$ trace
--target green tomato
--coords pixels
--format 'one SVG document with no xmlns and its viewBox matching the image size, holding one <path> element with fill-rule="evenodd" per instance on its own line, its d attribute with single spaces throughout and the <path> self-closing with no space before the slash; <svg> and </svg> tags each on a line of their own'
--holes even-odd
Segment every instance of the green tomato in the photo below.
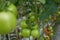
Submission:
<svg viewBox="0 0 60 40">
<path fill-rule="evenodd" d="M 60 15 L 60 11 L 58 11 L 58 15 Z"/>
<path fill-rule="evenodd" d="M 12 15 L 13 13 L 16 17 L 18 13 L 16 6 L 13 4 L 9 4 L 9 6 L 7 8 L 8 11 L 12 12 Z"/>
<path fill-rule="evenodd" d="M 47 29 L 52 30 L 53 28 L 51 26 Z"/>
<path fill-rule="evenodd" d="M 37 38 L 41 35 L 40 34 L 39 30 L 32 30 L 31 34 L 33 38 Z"/>
<path fill-rule="evenodd" d="M 53 32 L 53 30 L 49 30 L 52 32 Z"/>
<path fill-rule="evenodd" d="M 26 38 L 30 36 L 30 30 L 28 29 L 23 29 L 21 35 L 22 33 L 22 36 Z"/>
<path fill-rule="evenodd" d="M 50 36 L 53 36 L 54 34 L 55 33 L 51 33 Z"/>
<path fill-rule="evenodd" d="M 28 26 L 26 22 L 26 20 L 22 20 L 20 23 L 20 27 L 23 28 L 27 28 Z"/>
<path fill-rule="evenodd" d="M 16 17 L 10 12 L 0 12 L 0 34 L 7 34 L 14 30 L 16 27 Z"/>
<path fill-rule="evenodd" d="M 36 25 L 32 26 L 33 31 L 35 29 L 39 29 L 37 28 L 39 27 L 37 23 Z"/>
<path fill-rule="evenodd" d="M 35 21 L 36 17 L 33 15 L 34 16 L 30 16 L 30 21 L 33 22 Z"/>
<path fill-rule="evenodd" d="M 30 12 L 28 15 L 30 21 L 33 22 L 34 22 L 36 18 L 34 12 Z"/>
</svg>

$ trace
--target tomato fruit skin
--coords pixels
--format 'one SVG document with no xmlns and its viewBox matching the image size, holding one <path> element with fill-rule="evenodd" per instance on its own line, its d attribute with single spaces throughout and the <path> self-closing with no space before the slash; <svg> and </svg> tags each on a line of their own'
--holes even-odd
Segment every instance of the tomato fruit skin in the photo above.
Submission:
<svg viewBox="0 0 60 40">
<path fill-rule="evenodd" d="M 32 30 L 39 29 L 37 28 L 39 27 L 37 23 L 36 25 L 32 26 L 31 30 L 32 28 Z"/>
<path fill-rule="evenodd" d="M 51 26 L 47 29 L 49 30 L 52 30 L 53 28 Z"/>
<path fill-rule="evenodd" d="M 23 37 L 28 38 L 30 35 L 30 30 L 28 29 L 23 29 L 21 33 Z"/>
<path fill-rule="evenodd" d="M 28 27 L 27 22 L 26 24 L 26 20 L 22 20 L 20 23 L 20 27 L 23 28 L 23 29 Z"/>
<path fill-rule="evenodd" d="M 50 36 L 54 36 L 54 33 L 50 33 Z"/>
<path fill-rule="evenodd" d="M 7 34 L 13 31 L 16 27 L 16 19 L 15 15 L 14 15 L 10 12 L 0 12 L 0 34 Z"/>
<path fill-rule="evenodd" d="M 7 10 L 8 11 L 13 12 L 11 13 L 17 16 L 18 14 L 18 13 L 17 9 L 15 5 L 11 3 L 11 4 L 8 5 Z"/>
<path fill-rule="evenodd" d="M 30 21 L 33 22 L 35 21 L 36 17 L 33 15 L 34 16 L 30 16 Z"/>
<path fill-rule="evenodd" d="M 33 38 L 37 38 L 41 35 L 40 34 L 39 30 L 33 30 L 32 29 L 31 34 Z"/>
<path fill-rule="evenodd" d="M 34 12 L 30 12 L 28 15 L 29 19 L 30 22 L 34 22 L 36 19 L 35 13 Z"/>
</svg>

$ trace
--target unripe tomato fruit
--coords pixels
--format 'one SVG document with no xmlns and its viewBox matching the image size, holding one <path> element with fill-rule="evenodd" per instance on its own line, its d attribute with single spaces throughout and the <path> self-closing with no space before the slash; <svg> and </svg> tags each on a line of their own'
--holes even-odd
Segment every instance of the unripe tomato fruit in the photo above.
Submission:
<svg viewBox="0 0 60 40">
<path fill-rule="evenodd" d="M 7 34 L 14 30 L 16 27 L 16 19 L 15 15 L 14 15 L 10 12 L 0 12 L 0 34 Z"/>
<path fill-rule="evenodd" d="M 30 36 L 30 30 L 28 29 L 23 29 L 21 33 L 23 37 L 27 38 L 28 37 Z"/>
<path fill-rule="evenodd" d="M 33 38 L 37 38 L 41 35 L 40 34 L 39 30 L 32 30 L 31 34 Z"/>
<path fill-rule="evenodd" d="M 23 29 L 28 27 L 27 22 L 26 24 L 26 20 L 22 20 L 20 23 L 20 27 L 23 28 Z"/>
<path fill-rule="evenodd" d="M 30 16 L 30 21 L 33 22 L 34 22 L 36 18 L 34 14 L 33 16 Z"/>
<path fill-rule="evenodd" d="M 50 36 L 54 36 L 54 33 L 51 33 Z"/>
<path fill-rule="evenodd" d="M 53 29 L 51 25 L 48 29 L 48 30 L 52 30 Z"/>
<path fill-rule="evenodd" d="M 17 16 L 18 13 L 17 8 L 14 4 L 9 4 L 7 8 L 7 11 L 13 12 L 11 13 Z"/>
<path fill-rule="evenodd" d="M 35 29 L 39 29 L 37 28 L 39 27 L 37 23 L 36 25 L 32 26 L 33 31 Z"/>
</svg>

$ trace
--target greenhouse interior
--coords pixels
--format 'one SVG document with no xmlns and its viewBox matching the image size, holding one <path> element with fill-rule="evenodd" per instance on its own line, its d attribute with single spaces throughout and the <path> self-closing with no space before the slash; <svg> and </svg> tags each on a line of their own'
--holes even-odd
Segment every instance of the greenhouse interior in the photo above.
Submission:
<svg viewBox="0 0 60 40">
<path fill-rule="evenodd" d="M 60 40 L 60 0 L 0 0 L 0 40 Z"/>
</svg>

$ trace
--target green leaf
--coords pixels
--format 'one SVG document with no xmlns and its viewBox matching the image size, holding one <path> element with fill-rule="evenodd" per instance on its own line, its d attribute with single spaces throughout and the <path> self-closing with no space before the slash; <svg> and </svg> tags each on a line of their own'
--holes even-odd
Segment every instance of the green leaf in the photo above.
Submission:
<svg viewBox="0 0 60 40">
<path fill-rule="evenodd" d="M 60 0 L 55 0 L 53 1 L 60 4 Z"/>
<path fill-rule="evenodd" d="M 39 1 L 43 4 L 47 3 L 46 2 L 46 0 L 37 0 Z"/>
<path fill-rule="evenodd" d="M 17 0 L 7 0 L 14 4 L 16 4 Z"/>
<path fill-rule="evenodd" d="M 43 20 L 48 18 L 50 14 L 51 15 L 55 15 L 54 14 L 57 10 L 57 5 L 52 1 L 47 1 L 47 2 L 44 7 L 45 7 L 45 9 L 40 15 L 40 20 Z"/>
<path fill-rule="evenodd" d="M 1 12 L 4 8 L 5 10 L 6 4 L 6 0 L 0 0 L 0 10 Z"/>
</svg>

